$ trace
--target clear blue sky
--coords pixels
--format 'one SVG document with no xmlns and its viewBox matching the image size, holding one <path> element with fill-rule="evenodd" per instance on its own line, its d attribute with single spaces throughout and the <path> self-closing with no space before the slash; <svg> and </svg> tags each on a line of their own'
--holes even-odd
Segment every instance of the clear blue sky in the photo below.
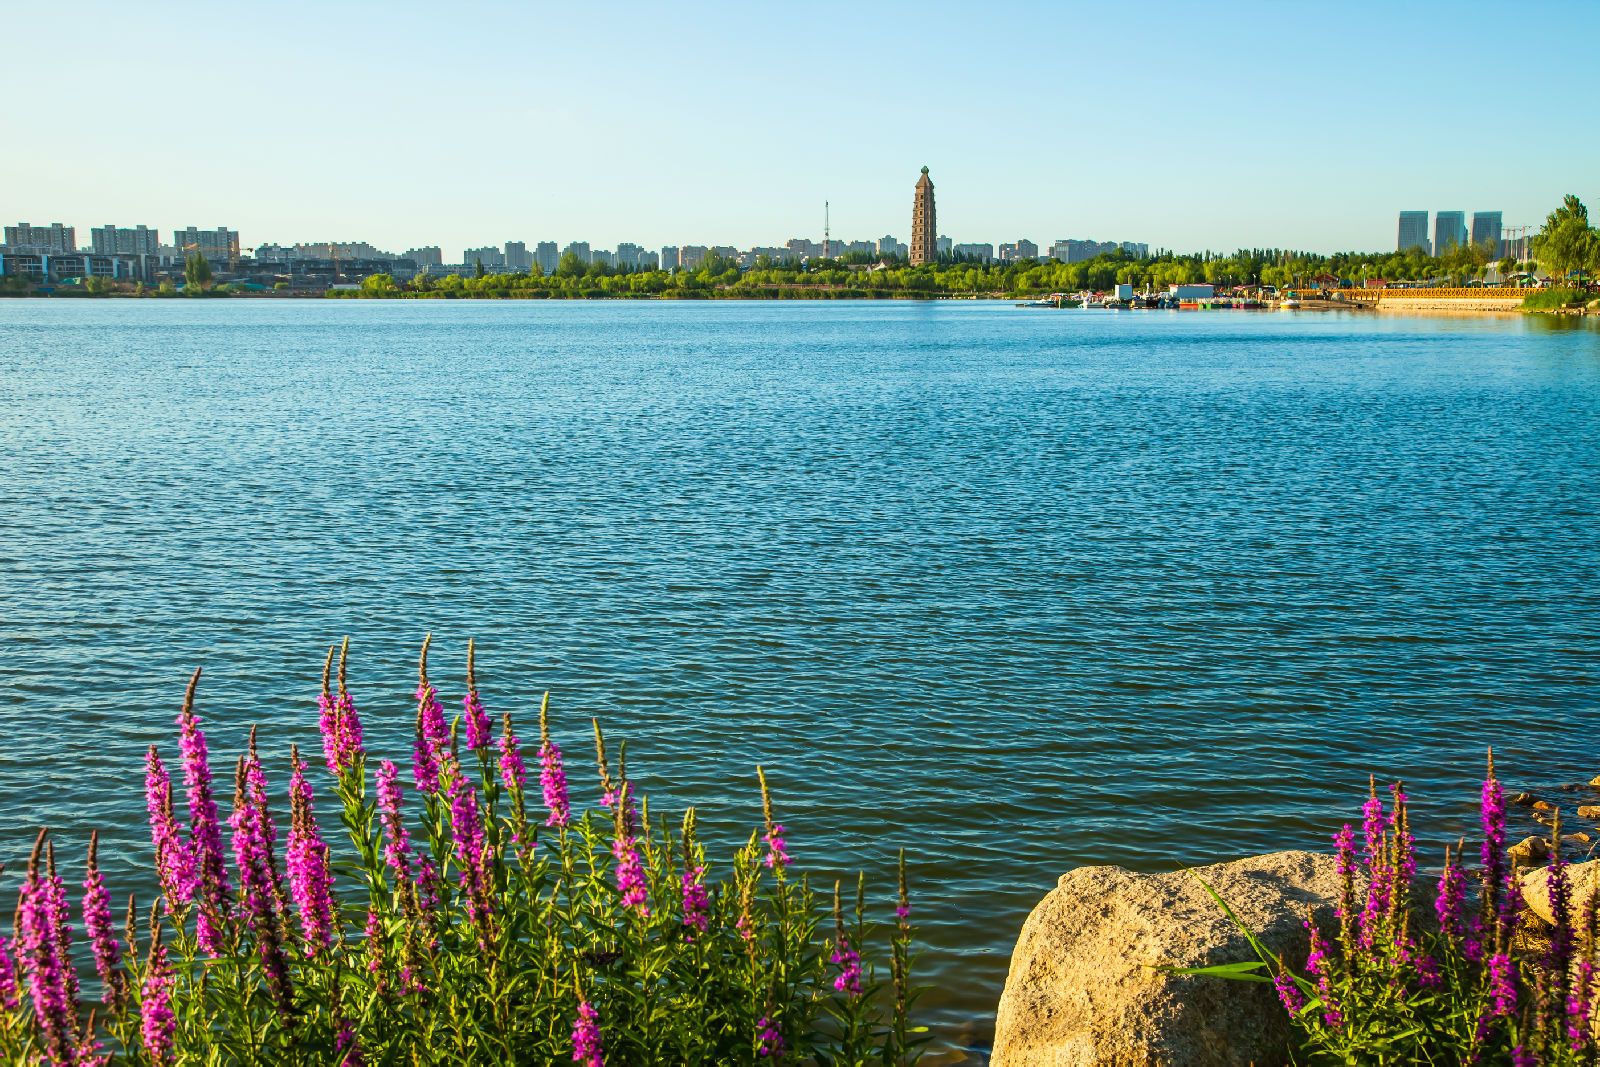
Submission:
<svg viewBox="0 0 1600 1067">
<path fill-rule="evenodd" d="M 1187 249 L 1274 245 L 1322 250 L 1392 248 L 1399 208 L 1503 210 L 1507 224 L 1539 222 L 1567 191 L 1600 206 L 1600 144 L 1567 98 L 1591 92 L 1600 19 L 1597 2 L 1172 4 L 758 3 L 231 2 L 73 2 L 6 5 L 7 58 L 0 77 L 0 219 L 88 226 L 105 223 L 238 228 L 245 243 L 364 239 L 386 249 L 439 243 L 449 258 L 466 245 L 524 241 L 769 244 L 821 233 L 823 200 L 832 201 L 835 238 L 907 237 L 913 183 L 925 163 L 937 184 L 940 231 L 962 242 L 1092 237 Z"/>
</svg>

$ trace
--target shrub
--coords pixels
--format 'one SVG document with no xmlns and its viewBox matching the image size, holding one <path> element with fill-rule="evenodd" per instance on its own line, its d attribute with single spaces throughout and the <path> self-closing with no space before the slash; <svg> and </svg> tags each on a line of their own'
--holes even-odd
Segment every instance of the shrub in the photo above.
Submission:
<svg viewBox="0 0 1600 1067">
<path fill-rule="evenodd" d="M 763 819 L 717 881 L 689 810 L 675 832 L 652 816 L 627 775 L 625 746 L 612 753 L 594 724 L 602 813 L 573 808 L 562 750 L 550 733 L 547 698 L 541 708 L 533 795 L 522 744 L 508 713 L 496 734 L 476 688 L 470 642 L 462 712 L 449 722 L 429 678 L 423 642 L 410 772 L 367 754 L 356 704 L 346 685 L 346 644 L 328 653 L 319 701 L 324 776 L 312 774 L 296 747 L 288 754 L 287 824 L 275 810 L 255 731 L 234 766 L 232 807 L 224 825 L 191 679 L 178 721 L 181 771 L 151 746 L 146 759 L 146 798 L 159 898 L 141 913 L 132 899 L 118 928 L 92 836 L 80 916 L 97 977 L 81 981 L 73 965 L 68 897 L 48 832 L 40 830 L 19 895 L 18 937 L 0 940 L 0 1054 L 9 1062 L 169 1064 L 179 1062 L 418 1063 L 471 1062 L 758 1063 L 790 1058 L 828 1063 L 914 1063 L 925 1038 L 910 1022 L 910 926 L 903 857 L 886 974 L 863 957 L 879 938 L 859 882 L 850 908 L 834 886 L 830 922 L 793 868 L 764 774 L 758 768 Z M 325 833 L 331 801 L 350 844 L 336 856 Z M 80 1003 L 93 985 L 102 1003 L 85 1017 Z"/>
<path fill-rule="evenodd" d="M 1532 291 L 1525 299 L 1522 306 L 1524 310 L 1547 310 L 1561 308 L 1574 303 L 1581 304 L 1587 297 L 1585 291 L 1573 288 L 1551 287 Z"/>
<path fill-rule="evenodd" d="M 1516 867 L 1507 858 L 1505 825 L 1506 801 L 1491 755 L 1481 794 L 1479 866 L 1469 869 L 1464 842 L 1448 850 L 1430 902 L 1418 880 L 1405 794 L 1394 784 L 1388 809 L 1374 786 L 1364 807 L 1361 840 L 1347 823 L 1335 837 L 1342 888 L 1337 910 L 1339 929 L 1330 942 L 1309 918 L 1310 949 L 1303 968 L 1292 968 L 1251 939 L 1260 961 L 1244 968 L 1258 973 L 1241 976 L 1239 964 L 1195 971 L 1271 983 L 1296 1024 L 1306 1058 L 1326 1063 L 1592 1064 L 1600 1050 L 1593 1013 L 1599 988 L 1595 973 L 1596 906 L 1592 893 L 1575 912 L 1571 882 L 1561 852 L 1560 812 L 1555 813 L 1547 878 L 1552 924 L 1526 907 Z M 1467 890 L 1476 882 L 1475 902 Z"/>
</svg>

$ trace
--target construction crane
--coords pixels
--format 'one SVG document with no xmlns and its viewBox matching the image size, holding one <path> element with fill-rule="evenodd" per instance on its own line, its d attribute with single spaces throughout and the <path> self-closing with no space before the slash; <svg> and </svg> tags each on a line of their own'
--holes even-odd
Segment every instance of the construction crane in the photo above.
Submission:
<svg viewBox="0 0 1600 1067">
<path fill-rule="evenodd" d="M 825 199 L 825 234 L 823 254 L 823 260 L 831 259 L 831 230 L 830 207 L 829 202 Z"/>
</svg>

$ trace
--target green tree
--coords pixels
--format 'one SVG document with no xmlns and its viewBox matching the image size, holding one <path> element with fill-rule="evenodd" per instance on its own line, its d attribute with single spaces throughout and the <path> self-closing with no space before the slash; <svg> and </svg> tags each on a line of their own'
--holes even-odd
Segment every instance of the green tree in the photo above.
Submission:
<svg viewBox="0 0 1600 1067">
<path fill-rule="evenodd" d="M 480 279 L 484 277 L 486 273 L 485 268 L 480 257 L 475 260 L 475 268 L 474 277 Z"/>
<path fill-rule="evenodd" d="M 212 269 L 207 259 L 198 251 L 190 254 L 186 259 L 185 268 L 185 280 L 188 287 L 203 290 L 211 283 L 213 276 Z"/>
<path fill-rule="evenodd" d="M 1600 251 L 1595 246 L 1600 236 L 1589 224 L 1587 208 L 1576 195 L 1568 194 L 1561 206 L 1550 214 L 1539 234 L 1532 241 L 1533 254 L 1550 273 L 1563 279 L 1576 271 L 1581 285 L 1583 272 L 1594 269 Z"/>
<path fill-rule="evenodd" d="M 580 276 L 584 273 L 585 265 L 576 252 L 568 251 L 561 256 L 555 272 L 557 277 L 568 278 Z"/>
</svg>

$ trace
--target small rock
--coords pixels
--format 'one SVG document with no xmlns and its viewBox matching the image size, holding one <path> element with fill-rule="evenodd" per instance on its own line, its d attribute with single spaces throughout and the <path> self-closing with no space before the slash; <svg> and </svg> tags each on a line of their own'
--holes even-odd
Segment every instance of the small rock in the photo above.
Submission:
<svg viewBox="0 0 1600 1067">
<path fill-rule="evenodd" d="M 1580 818 L 1593 819 L 1600 819 L 1600 805 L 1583 805 L 1578 807 L 1577 813 Z"/>
<path fill-rule="evenodd" d="M 1531 805 L 1534 810 L 1546 812 L 1555 812 L 1556 806 L 1546 801 L 1540 800 L 1536 800 Z"/>
<path fill-rule="evenodd" d="M 1592 786 L 1596 787 L 1600 787 L 1600 776 L 1597 776 L 1588 783 Z"/>
<path fill-rule="evenodd" d="M 1508 849 L 1508 857 L 1516 867 L 1531 867 L 1546 861 L 1549 855 L 1549 844 L 1544 838 L 1530 836 Z"/>
<path fill-rule="evenodd" d="M 1591 861 L 1567 866 L 1567 874 L 1571 888 L 1570 897 L 1570 916 L 1577 917 L 1600 889 L 1600 861 Z M 1547 923 L 1554 923 L 1549 894 L 1548 883 L 1550 867 L 1541 867 L 1530 871 L 1522 877 L 1521 886 L 1524 900 L 1530 910 Z"/>
<path fill-rule="evenodd" d="M 1522 806 L 1535 806 L 1536 800 L 1531 794 L 1524 792 L 1520 792 L 1511 798 L 1511 803 Z"/>
</svg>

